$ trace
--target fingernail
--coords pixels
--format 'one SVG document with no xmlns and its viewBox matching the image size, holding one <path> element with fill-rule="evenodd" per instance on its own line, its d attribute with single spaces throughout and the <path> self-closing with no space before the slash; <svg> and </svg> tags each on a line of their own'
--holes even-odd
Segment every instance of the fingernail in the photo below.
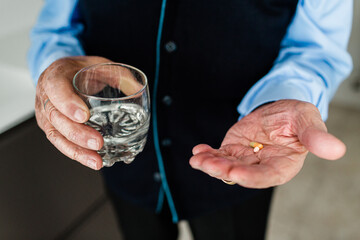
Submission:
<svg viewBox="0 0 360 240">
<path fill-rule="evenodd" d="M 99 145 L 96 139 L 89 139 L 87 142 L 87 144 L 89 148 L 94 150 L 98 150 L 99 146 Z"/>
<path fill-rule="evenodd" d="M 97 164 L 95 160 L 89 159 L 91 160 L 87 160 L 87 166 L 95 170 L 97 170 Z"/>
<path fill-rule="evenodd" d="M 77 121 L 82 122 L 86 121 L 86 113 L 82 110 L 79 109 L 75 111 L 74 117 Z"/>
</svg>

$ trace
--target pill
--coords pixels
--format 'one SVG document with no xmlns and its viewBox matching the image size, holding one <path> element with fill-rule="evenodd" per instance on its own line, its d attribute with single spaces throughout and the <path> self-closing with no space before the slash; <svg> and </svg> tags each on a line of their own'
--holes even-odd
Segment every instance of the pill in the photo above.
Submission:
<svg viewBox="0 0 360 240">
<path fill-rule="evenodd" d="M 260 151 L 263 147 L 264 146 L 260 143 L 256 142 L 250 142 L 250 144 L 249 145 L 254 148 L 254 151 L 255 153 Z"/>
</svg>

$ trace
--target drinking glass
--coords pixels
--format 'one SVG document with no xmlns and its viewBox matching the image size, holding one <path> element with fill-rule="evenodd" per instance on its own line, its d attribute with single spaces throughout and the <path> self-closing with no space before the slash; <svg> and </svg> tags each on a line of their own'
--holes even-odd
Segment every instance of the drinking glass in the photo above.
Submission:
<svg viewBox="0 0 360 240">
<path fill-rule="evenodd" d="M 73 85 L 78 94 L 87 105 L 90 110 L 90 119 L 85 123 L 100 132 L 104 139 L 104 145 L 98 152 L 103 160 L 103 166 L 110 167 L 116 162 L 122 161 L 126 163 L 131 163 L 134 159 L 144 148 L 149 127 L 150 115 L 150 104 L 148 83 L 147 78 L 143 72 L 136 68 L 128 65 L 117 63 L 101 63 L 84 68 L 77 72 L 73 79 Z"/>
</svg>

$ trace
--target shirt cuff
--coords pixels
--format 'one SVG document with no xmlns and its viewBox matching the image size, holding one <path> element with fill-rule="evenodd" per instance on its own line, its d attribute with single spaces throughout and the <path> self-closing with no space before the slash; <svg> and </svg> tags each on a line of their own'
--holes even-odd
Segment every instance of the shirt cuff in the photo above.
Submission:
<svg viewBox="0 0 360 240">
<path fill-rule="evenodd" d="M 270 84 L 258 84 L 253 87 L 247 94 L 241 102 L 237 109 L 240 114 L 239 120 L 249 114 L 257 108 L 262 105 L 279 100 L 290 99 L 308 102 L 313 103 L 311 94 L 309 94 L 309 90 L 304 87 L 298 84 L 296 79 L 291 80 L 273 82 Z M 323 119 L 327 119 L 327 109 L 323 109 L 322 114 Z"/>
<path fill-rule="evenodd" d="M 40 66 L 37 72 L 33 77 L 34 81 L 36 81 L 37 82 L 39 78 L 43 71 L 49 67 L 53 62 L 61 58 L 65 57 L 74 56 L 74 53 L 71 53 L 67 51 L 57 51 L 55 52 L 54 52 L 45 59 Z"/>
</svg>

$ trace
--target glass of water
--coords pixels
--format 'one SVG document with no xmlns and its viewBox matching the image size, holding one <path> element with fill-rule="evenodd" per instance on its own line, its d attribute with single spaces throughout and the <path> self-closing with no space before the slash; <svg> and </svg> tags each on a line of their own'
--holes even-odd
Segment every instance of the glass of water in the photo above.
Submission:
<svg viewBox="0 0 360 240">
<path fill-rule="evenodd" d="M 144 148 L 149 127 L 150 115 L 150 104 L 148 83 L 145 74 L 141 71 L 131 66 L 118 63 L 101 63 L 84 68 L 77 72 L 73 80 L 73 85 L 78 94 L 84 101 L 90 109 L 90 119 L 85 123 L 100 132 L 104 139 L 104 146 L 98 152 L 103 160 L 103 166 L 110 167 L 116 162 L 122 161 L 126 163 L 131 163 L 134 159 Z"/>
</svg>

